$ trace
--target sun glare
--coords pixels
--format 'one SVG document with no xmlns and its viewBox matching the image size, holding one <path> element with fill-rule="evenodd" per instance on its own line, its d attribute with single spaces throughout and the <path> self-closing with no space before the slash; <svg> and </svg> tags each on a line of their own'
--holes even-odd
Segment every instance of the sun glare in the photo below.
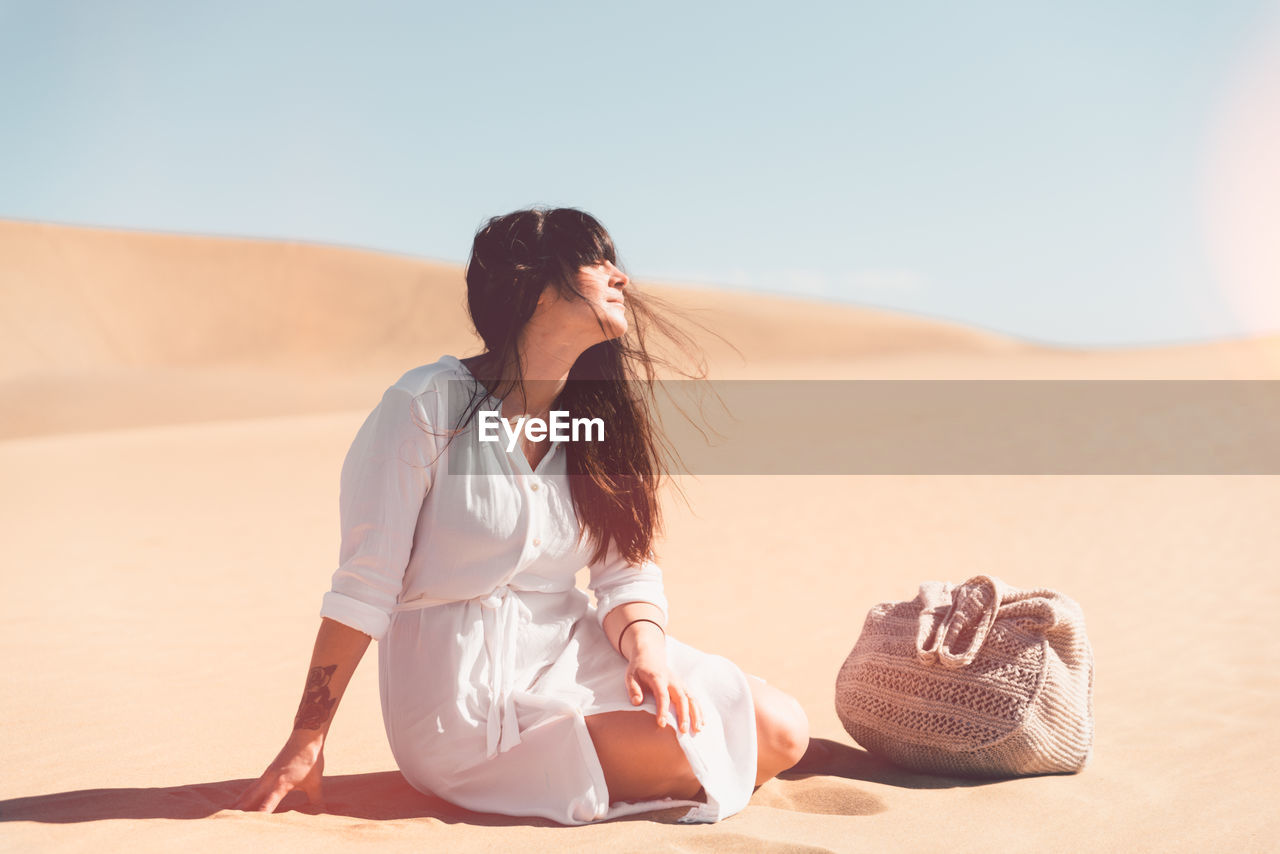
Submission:
<svg viewBox="0 0 1280 854">
<path fill-rule="evenodd" d="M 1258 28 L 1232 70 L 1209 129 L 1203 175 L 1204 224 L 1208 253 L 1217 285 L 1246 333 L 1271 336 L 1272 341 L 1258 343 L 1258 353 L 1270 370 L 1280 372 L 1280 4 L 1273 6 L 1264 26 Z"/>
</svg>

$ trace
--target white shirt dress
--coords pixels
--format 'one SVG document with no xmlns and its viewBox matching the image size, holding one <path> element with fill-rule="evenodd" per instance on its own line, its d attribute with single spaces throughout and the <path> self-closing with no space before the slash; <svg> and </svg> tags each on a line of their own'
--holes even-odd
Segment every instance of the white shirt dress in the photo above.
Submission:
<svg viewBox="0 0 1280 854">
<path fill-rule="evenodd" d="M 501 412 L 501 400 L 486 394 L 461 360 L 447 356 L 411 370 L 390 387 L 360 428 L 342 466 L 340 496 L 341 543 L 339 563 L 319 613 L 378 640 L 381 703 L 387 735 L 396 762 L 410 785 L 470 810 L 518 816 L 539 816 L 572 826 L 675 806 L 691 806 L 679 822 L 716 822 L 743 809 L 753 791 L 757 765 L 756 728 L 748 675 L 726 657 L 706 653 L 667 636 L 667 662 L 703 711 L 703 730 L 675 735 L 705 793 L 706 801 L 668 799 L 613 803 L 584 716 L 620 710 L 658 712 L 648 690 L 641 705 L 632 704 L 624 681 L 628 662 L 607 640 L 601 623 L 612 608 L 627 602 L 650 602 L 668 613 L 660 569 L 652 560 L 632 566 L 611 549 L 606 559 L 589 566 L 597 608 L 575 584 L 575 574 L 590 562 L 591 542 L 576 543 L 580 528 L 571 500 L 563 447 L 555 441 L 533 471 L 519 446 L 508 453 L 505 429 L 499 442 L 480 442 L 477 415 L 486 410 Z M 447 441 L 475 389 L 484 397 L 476 416 L 451 443 Z"/>
</svg>

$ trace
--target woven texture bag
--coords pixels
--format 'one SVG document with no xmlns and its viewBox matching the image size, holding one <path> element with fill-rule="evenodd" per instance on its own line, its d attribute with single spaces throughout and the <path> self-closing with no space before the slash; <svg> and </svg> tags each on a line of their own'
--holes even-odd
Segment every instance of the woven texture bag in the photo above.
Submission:
<svg viewBox="0 0 1280 854">
<path fill-rule="evenodd" d="M 870 752 L 912 770 L 938 774 L 991 777 L 1080 771 L 1091 756 L 1093 729 L 1092 697 L 1093 659 L 1080 607 L 1070 598 L 1048 589 L 1017 590 L 992 577 L 979 575 L 960 585 L 926 581 L 913 601 L 879 604 L 868 613 L 861 635 L 836 677 L 835 708 L 849 735 Z"/>
</svg>

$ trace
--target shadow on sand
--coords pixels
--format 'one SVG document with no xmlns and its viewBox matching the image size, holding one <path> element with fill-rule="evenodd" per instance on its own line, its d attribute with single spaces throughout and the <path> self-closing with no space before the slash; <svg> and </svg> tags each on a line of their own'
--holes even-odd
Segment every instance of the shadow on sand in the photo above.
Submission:
<svg viewBox="0 0 1280 854">
<path fill-rule="evenodd" d="M 832 777 L 906 788 L 929 789 L 975 786 L 1001 782 L 925 775 L 901 769 L 852 746 L 825 739 L 811 739 L 808 750 L 797 765 L 757 789 L 750 804 L 800 811 L 829 814 L 868 815 L 885 810 L 882 800 L 859 787 L 835 786 L 813 778 Z M 116 819 L 181 819 L 226 818 L 246 815 L 228 807 L 253 780 L 239 779 L 159 788 L 107 788 L 78 790 L 0 801 L 0 822 L 21 821 L 71 823 Z M 315 808 L 300 791 L 289 794 L 276 811 L 336 815 L 368 820 L 430 818 L 446 823 L 461 823 L 491 826 L 562 826 L 546 819 L 471 812 L 413 789 L 398 771 L 326 776 L 324 808 Z M 673 822 L 688 810 L 687 805 L 618 819 Z M 791 780 L 808 785 L 788 785 Z"/>
</svg>

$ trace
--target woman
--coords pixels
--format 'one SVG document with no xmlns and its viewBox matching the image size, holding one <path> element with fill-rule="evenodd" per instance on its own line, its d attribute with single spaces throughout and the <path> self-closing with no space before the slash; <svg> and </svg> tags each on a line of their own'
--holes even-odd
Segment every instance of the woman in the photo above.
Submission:
<svg viewBox="0 0 1280 854">
<path fill-rule="evenodd" d="M 532 208 L 493 218 L 476 235 L 466 273 L 469 310 L 486 352 L 465 361 L 449 356 L 409 371 L 386 392 L 357 434 L 341 470 L 341 560 L 324 603 L 304 694 L 288 741 L 261 777 L 240 796 L 235 808 L 270 812 L 294 788 L 322 804 L 323 747 L 336 707 L 371 638 L 378 638 L 382 711 L 393 756 L 411 785 L 469 809 L 579 824 L 672 806 L 691 805 L 681 821 L 715 822 L 743 808 L 755 786 L 797 763 L 808 742 L 808 720 L 798 702 L 720 656 L 704 653 L 666 635 L 667 603 L 651 547 L 659 522 L 656 442 L 647 407 L 652 397 L 653 359 L 644 348 L 645 323 L 678 336 L 629 286 L 608 233 L 593 217 L 578 210 Z M 601 419 L 606 436 L 569 442 L 522 429 L 524 416 L 547 419 L 552 410 Z M 573 582 L 586 565 L 596 608 Z M 497 442 L 481 439 L 493 424 L 491 411 L 506 421 Z"/>
</svg>

